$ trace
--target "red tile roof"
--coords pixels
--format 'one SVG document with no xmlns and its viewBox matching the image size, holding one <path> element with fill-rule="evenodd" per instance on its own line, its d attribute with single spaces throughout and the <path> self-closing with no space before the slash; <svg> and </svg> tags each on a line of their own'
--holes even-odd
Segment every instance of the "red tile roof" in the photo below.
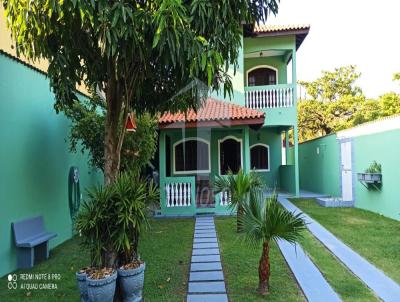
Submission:
<svg viewBox="0 0 400 302">
<path fill-rule="evenodd" d="M 235 121 L 255 119 L 264 119 L 265 113 L 260 111 L 225 101 L 216 100 L 212 98 L 208 98 L 202 107 L 197 110 L 197 113 L 192 109 L 187 112 L 185 118 L 185 114 L 181 112 L 175 113 L 165 112 L 159 119 L 159 124 L 162 125 L 174 123 L 180 123 L 187 122 L 185 123 L 216 121 Z"/>
<path fill-rule="evenodd" d="M 276 32 L 291 31 L 304 30 L 308 30 L 310 29 L 310 25 L 305 24 L 301 25 L 272 25 L 260 24 L 256 24 L 254 27 L 254 32 L 257 33 L 271 33 Z"/>
</svg>

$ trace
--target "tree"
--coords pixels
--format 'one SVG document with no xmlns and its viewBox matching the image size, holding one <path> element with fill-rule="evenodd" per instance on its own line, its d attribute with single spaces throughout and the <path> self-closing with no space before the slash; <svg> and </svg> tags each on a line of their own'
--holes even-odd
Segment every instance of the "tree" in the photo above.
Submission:
<svg viewBox="0 0 400 302">
<path fill-rule="evenodd" d="M 307 228 L 301 212 L 298 213 L 290 212 L 281 206 L 277 200 L 277 195 L 274 194 L 264 200 L 263 194 L 257 194 L 251 193 L 249 203 L 244 204 L 244 213 L 241 218 L 241 223 L 247 240 L 251 245 L 258 246 L 262 243 L 262 254 L 260 258 L 258 270 L 259 274 L 259 283 L 258 290 L 263 295 L 267 294 L 269 290 L 270 268 L 270 263 L 269 254 L 271 241 L 275 242 L 279 239 L 283 239 L 294 244 L 301 238 L 302 232 Z"/>
<path fill-rule="evenodd" d="M 354 65 L 350 65 L 337 68 L 333 71 L 323 71 L 321 77 L 311 82 L 305 82 L 301 81 L 298 83 L 306 88 L 308 99 L 298 101 L 298 114 L 299 136 L 300 142 L 317 136 L 326 135 L 339 130 L 347 128 L 351 123 L 351 119 L 366 99 L 359 87 L 355 85 L 356 80 L 360 77 L 360 73 L 358 73 Z"/>
<path fill-rule="evenodd" d="M 253 1 L 249 0 L 216 1 L 196 0 L 190 1 L 168 0 L 152 0 L 88 1 L 76 0 L 54 1 L 40 0 L 34 1 L 12 0 L 3 0 L 7 22 L 16 45 L 17 52 L 32 60 L 43 58 L 49 61 L 48 74 L 50 84 L 56 96 L 55 107 L 57 111 L 63 110 L 78 100 L 75 87 L 83 82 L 93 95 L 97 90 L 103 92 L 106 100 L 104 154 L 104 172 L 106 185 L 116 180 L 120 166 L 120 155 L 125 135 L 124 126 L 129 112 L 133 111 L 140 114 L 146 111 L 154 113 L 161 111 L 195 108 L 206 92 L 198 88 L 198 81 L 204 82 L 210 90 L 217 90 L 223 87 L 224 93 L 232 93 L 232 84 L 228 71 L 229 64 L 237 66 L 238 50 L 241 45 L 242 23 L 246 22 L 250 24 L 266 19 L 270 12 L 276 13 L 278 8 L 276 0 Z M 178 91 L 183 92 L 174 98 Z"/>
<path fill-rule="evenodd" d="M 105 116 L 105 111 L 104 102 L 97 96 L 92 98 L 78 102 L 74 102 L 72 106 L 65 108 L 64 113 L 72 122 L 71 129 L 69 135 L 70 151 L 75 152 L 80 151 L 83 153 L 88 150 L 89 156 L 89 164 L 103 172 L 104 166 L 104 140 L 105 134 L 104 130 Z M 139 170 L 152 160 L 157 148 L 157 118 L 147 113 L 144 113 L 136 117 L 137 128 L 135 132 L 128 133 L 125 138 L 123 143 L 121 155 L 121 170 L 125 171 L 130 170 L 141 171 Z"/>
<path fill-rule="evenodd" d="M 393 81 L 400 81 L 400 71 L 399 73 L 395 73 L 393 76 Z"/>
<path fill-rule="evenodd" d="M 228 69 L 231 64 L 235 70 L 238 64 L 238 51 L 241 45 L 243 22 L 250 24 L 265 20 L 270 12 L 276 13 L 278 8 L 277 0 L 263 0 L 259 1 L 245 0 L 212 1 L 202 0 L 183 1 L 177 0 L 126 0 L 114 1 L 100 0 L 96 1 L 76 0 L 55 1 L 39 0 L 35 1 L 3 0 L 7 21 L 18 54 L 24 54 L 29 60 L 46 59 L 49 63 L 47 74 L 56 97 L 55 110 L 62 111 L 79 101 L 75 87 L 83 83 L 92 95 L 105 94 L 104 129 L 104 173 L 106 186 L 113 183 L 117 178 L 121 162 L 121 152 L 125 136 L 125 123 L 130 112 L 140 115 L 145 112 L 156 113 L 168 110 L 173 111 L 196 107 L 210 90 L 222 90 L 229 95 L 232 91 L 232 84 Z M 206 90 L 197 83 L 206 83 Z"/>
<path fill-rule="evenodd" d="M 349 65 L 333 69 L 335 71 L 322 71 L 322 76 L 311 82 L 299 81 L 299 84 L 305 87 L 306 91 L 310 98 L 314 100 L 318 100 L 322 102 L 332 102 L 338 100 L 344 96 L 358 96 L 362 95 L 362 91 L 360 87 L 356 86 L 355 83 L 361 75 L 357 70 L 355 65 Z"/>
<path fill-rule="evenodd" d="M 251 192 L 261 192 L 264 187 L 264 185 L 261 179 L 255 172 L 251 172 L 246 175 L 241 168 L 236 175 L 229 171 L 227 176 L 217 176 L 215 181 L 214 188 L 216 193 L 227 193 L 230 198 L 230 205 L 231 209 L 236 209 L 237 213 L 237 232 L 241 232 L 242 228 L 241 227 L 240 218 L 243 214 L 244 204 L 247 203 Z"/>
</svg>

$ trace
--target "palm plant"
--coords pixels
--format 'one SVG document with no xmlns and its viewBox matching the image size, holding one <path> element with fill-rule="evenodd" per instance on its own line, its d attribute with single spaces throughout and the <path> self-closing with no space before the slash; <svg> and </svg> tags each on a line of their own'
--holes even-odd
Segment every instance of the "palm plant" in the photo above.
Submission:
<svg viewBox="0 0 400 302">
<path fill-rule="evenodd" d="M 228 174 L 225 176 L 217 176 L 214 185 L 214 189 L 215 193 L 228 193 L 230 200 L 229 206 L 232 210 L 235 209 L 237 210 L 237 232 L 241 232 L 240 218 L 243 213 L 243 205 L 248 201 L 250 192 L 261 192 L 265 186 L 259 175 L 252 171 L 248 174 L 244 173 L 241 168 L 235 176 L 232 171 L 228 171 Z"/>
<path fill-rule="evenodd" d="M 302 236 L 302 232 L 307 227 L 301 213 L 291 212 L 282 207 L 278 201 L 275 193 L 265 199 L 263 194 L 252 192 L 250 195 L 249 202 L 243 205 L 244 212 L 240 219 L 241 225 L 247 241 L 251 244 L 257 246 L 262 243 L 262 252 L 258 267 L 259 279 L 258 291 L 263 295 L 267 294 L 269 290 L 270 268 L 269 250 L 271 241 L 277 242 L 281 238 L 295 245 Z"/>
</svg>

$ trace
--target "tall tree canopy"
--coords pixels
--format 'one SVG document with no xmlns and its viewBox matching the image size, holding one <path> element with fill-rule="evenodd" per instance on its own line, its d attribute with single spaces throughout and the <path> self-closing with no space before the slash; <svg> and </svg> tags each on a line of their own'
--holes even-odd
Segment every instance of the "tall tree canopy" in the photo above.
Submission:
<svg viewBox="0 0 400 302">
<path fill-rule="evenodd" d="M 205 82 L 208 90 L 223 89 L 224 93 L 231 93 L 232 85 L 228 71 L 229 65 L 237 66 L 238 52 L 241 45 L 242 24 L 245 22 L 250 24 L 265 20 L 270 12 L 276 13 L 278 8 L 278 0 L 224 0 L 219 1 L 197 0 L 190 1 L 172 0 L 143 0 L 139 1 L 125 0 L 116 1 L 100 0 L 95 1 L 77 0 L 52 1 L 44 0 L 31 1 L 19 0 L 3 0 L 8 24 L 18 52 L 33 60 L 44 58 L 49 61 L 48 74 L 51 86 L 56 96 L 55 110 L 63 110 L 79 101 L 75 92 L 76 85 L 83 83 L 93 93 L 100 90 L 105 96 L 105 112 L 104 171 L 106 184 L 113 182 L 119 171 L 121 150 L 124 138 L 124 126 L 128 112 L 132 110 L 139 114 L 145 111 L 153 112 L 183 109 L 196 106 L 198 100 L 204 93 L 197 83 Z M 180 91 L 179 97 L 173 97 Z"/>
<path fill-rule="evenodd" d="M 377 99 L 367 99 L 360 88 L 356 84 L 357 79 L 361 76 L 354 65 L 351 65 L 337 68 L 333 71 L 323 71 L 321 77 L 311 82 L 299 82 L 306 90 L 308 98 L 298 101 L 298 112 L 299 140 L 302 141 L 325 135 L 383 117 L 395 114 L 400 113 L 400 95 L 392 92 L 384 94 Z"/>
</svg>

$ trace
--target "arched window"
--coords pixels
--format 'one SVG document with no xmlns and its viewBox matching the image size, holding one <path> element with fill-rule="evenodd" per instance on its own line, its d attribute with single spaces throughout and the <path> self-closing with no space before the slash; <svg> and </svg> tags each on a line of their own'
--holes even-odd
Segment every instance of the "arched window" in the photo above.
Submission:
<svg viewBox="0 0 400 302">
<path fill-rule="evenodd" d="M 270 161 L 269 146 L 264 144 L 256 144 L 250 147 L 250 154 L 251 168 L 256 170 L 263 171 L 269 171 L 270 169 Z"/>
<path fill-rule="evenodd" d="M 254 68 L 248 71 L 248 86 L 255 86 L 272 85 L 276 85 L 277 83 L 277 70 L 271 67 L 262 66 Z"/>
<path fill-rule="evenodd" d="M 193 172 L 210 173 L 210 147 L 208 142 L 204 140 L 197 138 L 191 138 L 189 139 L 182 140 L 174 144 L 174 172 L 177 174 L 183 174 Z"/>
<path fill-rule="evenodd" d="M 226 175 L 230 169 L 235 175 L 242 166 L 242 151 L 241 153 L 242 147 L 241 140 L 236 138 L 232 136 L 228 136 L 221 140 L 219 140 L 219 167 L 220 175 Z"/>
</svg>

